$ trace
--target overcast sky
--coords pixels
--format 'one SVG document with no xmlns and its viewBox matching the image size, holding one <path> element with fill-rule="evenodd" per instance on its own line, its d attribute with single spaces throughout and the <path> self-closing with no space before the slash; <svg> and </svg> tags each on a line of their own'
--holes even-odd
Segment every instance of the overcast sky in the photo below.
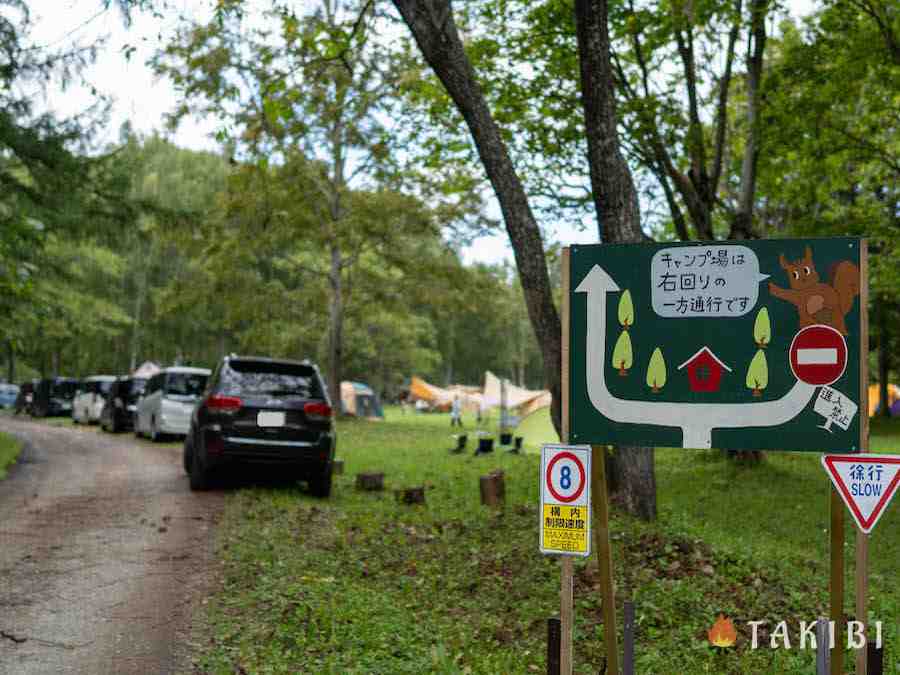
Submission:
<svg viewBox="0 0 900 675">
<path fill-rule="evenodd" d="M 30 38 L 34 44 L 60 46 L 74 41 L 88 45 L 101 36 L 107 36 L 107 41 L 96 62 L 84 76 L 101 92 L 113 96 L 114 102 L 110 123 L 104 140 L 112 142 L 118 138 L 118 131 L 124 120 L 130 120 L 136 130 L 145 133 L 162 129 L 164 115 L 174 109 L 177 100 L 174 89 L 167 80 L 156 78 L 146 63 L 158 47 L 166 43 L 177 25 L 179 16 L 188 16 L 202 21 L 210 16 L 213 3 L 208 0 L 169 0 L 170 9 L 163 21 L 137 12 L 130 28 L 125 28 L 120 14 L 114 9 L 102 11 L 102 0 L 30 0 L 34 26 Z M 62 115 L 76 114 L 90 104 L 92 98 L 88 89 L 73 86 L 64 91 L 54 82 L 47 90 L 45 104 Z M 217 146 L 210 136 L 215 127 L 214 122 L 187 118 L 170 138 L 181 147 L 216 150 Z M 496 262 L 513 257 L 506 236 L 503 232 L 491 237 L 483 237 L 463 252 L 466 261 Z M 595 230 L 581 231 L 574 227 L 562 225 L 547 233 L 549 239 L 570 244 L 596 241 Z M 790 0 L 788 4 L 794 16 L 807 14 L 812 6 L 811 0 Z M 126 59 L 123 49 L 127 46 L 136 47 L 130 59 Z M 499 219 L 499 210 L 495 207 L 491 209 Z"/>
</svg>

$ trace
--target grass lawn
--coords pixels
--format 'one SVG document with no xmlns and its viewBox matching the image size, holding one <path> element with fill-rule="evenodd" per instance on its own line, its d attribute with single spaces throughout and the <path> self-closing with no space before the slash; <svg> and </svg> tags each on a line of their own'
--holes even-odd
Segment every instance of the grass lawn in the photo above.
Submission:
<svg viewBox="0 0 900 675">
<path fill-rule="evenodd" d="M 4 433 L 0 433 L 0 480 L 6 477 L 8 467 L 12 465 L 16 460 L 22 448 L 22 444 L 14 437 Z"/>
<path fill-rule="evenodd" d="M 538 456 L 496 453 L 492 456 L 451 455 L 449 416 L 389 411 L 386 423 L 340 422 L 338 454 L 347 464 L 330 500 L 316 500 L 297 487 L 259 486 L 237 490 L 229 497 L 218 544 L 223 566 L 221 589 L 206 607 L 204 619 L 211 634 L 196 635 L 196 664 L 205 672 L 332 673 L 545 673 L 546 619 L 558 612 L 559 562 L 537 551 Z M 659 521 L 647 525 L 614 511 L 611 525 L 619 611 L 626 596 L 635 599 L 637 610 L 637 673 L 813 673 L 814 651 L 750 649 L 748 620 L 769 620 L 767 634 L 780 619 L 788 620 L 795 648 L 799 622 L 827 613 L 828 483 L 817 454 L 768 453 L 760 466 L 746 467 L 722 459 L 718 453 L 663 449 L 657 452 Z M 887 672 L 900 672 L 900 597 L 895 574 L 900 555 L 900 510 L 895 506 L 881 520 L 870 542 L 870 619 L 883 621 Z M 599 595 L 592 561 L 576 561 L 576 672 L 597 673 L 604 661 Z M 506 471 L 506 509 L 495 512 L 479 504 L 478 477 L 497 467 Z M 705 634 L 720 611 L 735 619 L 740 635 L 737 648 L 720 653 L 710 648 Z M 873 451 L 900 451 L 900 420 L 873 426 Z M 385 471 L 387 492 L 362 494 L 353 487 L 356 472 Z M 426 485 L 427 506 L 398 505 L 390 489 Z M 536 449 L 540 440 L 553 440 L 548 417 L 529 419 L 525 446 Z M 847 586 L 852 586 L 853 536 L 848 517 Z M 851 587 L 844 606 L 852 616 Z M 469 432 L 475 420 L 464 419 Z"/>
</svg>

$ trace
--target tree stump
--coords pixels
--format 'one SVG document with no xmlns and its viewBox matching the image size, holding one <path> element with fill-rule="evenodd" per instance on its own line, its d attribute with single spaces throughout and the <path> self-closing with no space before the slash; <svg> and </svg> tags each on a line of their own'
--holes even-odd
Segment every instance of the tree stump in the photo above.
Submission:
<svg viewBox="0 0 900 675">
<path fill-rule="evenodd" d="M 379 491 L 384 489 L 384 473 L 362 473 L 356 475 L 356 485 L 357 489 L 368 491 Z"/>
<path fill-rule="evenodd" d="M 502 470 L 495 470 L 489 474 L 480 477 L 479 482 L 480 486 L 481 504 L 489 506 L 502 506 L 505 501 L 505 488 L 504 475 Z"/>
<path fill-rule="evenodd" d="M 396 498 L 398 503 L 406 504 L 410 505 L 415 504 L 425 504 L 425 489 L 424 486 L 421 487 L 406 488 L 395 491 Z"/>
<path fill-rule="evenodd" d="M 489 438 L 483 437 L 479 439 L 478 446 L 476 450 L 476 455 L 481 454 L 493 453 L 493 448 L 494 438 Z"/>
<path fill-rule="evenodd" d="M 453 435 L 456 444 L 452 451 L 453 453 L 458 454 L 464 452 L 467 444 L 467 435 L 465 434 Z"/>
<path fill-rule="evenodd" d="M 344 472 L 344 460 L 333 460 L 333 466 L 332 473 L 335 475 L 342 475 Z"/>
</svg>

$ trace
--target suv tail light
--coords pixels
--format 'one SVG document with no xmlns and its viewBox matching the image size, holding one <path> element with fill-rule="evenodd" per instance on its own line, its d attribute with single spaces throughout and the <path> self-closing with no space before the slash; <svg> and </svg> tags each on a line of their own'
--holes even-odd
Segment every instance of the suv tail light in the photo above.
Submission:
<svg viewBox="0 0 900 675">
<path fill-rule="evenodd" d="M 324 403 L 311 403 L 313 402 L 304 404 L 304 413 L 310 421 L 319 422 L 329 420 L 332 416 L 332 408 L 328 405 Z"/>
<path fill-rule="evenodd" d="M 236 412 L 242 407 L 242 400 L 237 397 L 214 394 L 208 397 L 205 403 L 207 408 L 212 411 L 231 414 Z"/>
</svg>

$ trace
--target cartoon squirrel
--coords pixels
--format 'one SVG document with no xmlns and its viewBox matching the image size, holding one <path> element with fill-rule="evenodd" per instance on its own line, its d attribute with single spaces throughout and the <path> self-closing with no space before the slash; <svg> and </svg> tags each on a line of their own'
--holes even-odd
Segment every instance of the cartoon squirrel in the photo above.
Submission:
<svg viewBox="0 0 900 675">
<path fill-rule="evenodd" d="M 780 266 L 787 272 L 790 289 L 784 289 L 770 282 L 769 291 L 772 296 L 786 301 L 796 306 L 798 311 L 800 328 L 816 324 L 830 325 L 844 335 L 848 334 L 844 316 L 853 308 L 854 298 L 860 293 L 860 277 L 858 267 L 851 261 L 845 260 L 834 263 L 829 270 L 829 283 L 822 283 L 813 263 L 811 249 L 807 245 L 803 258 L 792 263 L 787 261 L 782 253 L 779 257 Z"/>
</svg>

